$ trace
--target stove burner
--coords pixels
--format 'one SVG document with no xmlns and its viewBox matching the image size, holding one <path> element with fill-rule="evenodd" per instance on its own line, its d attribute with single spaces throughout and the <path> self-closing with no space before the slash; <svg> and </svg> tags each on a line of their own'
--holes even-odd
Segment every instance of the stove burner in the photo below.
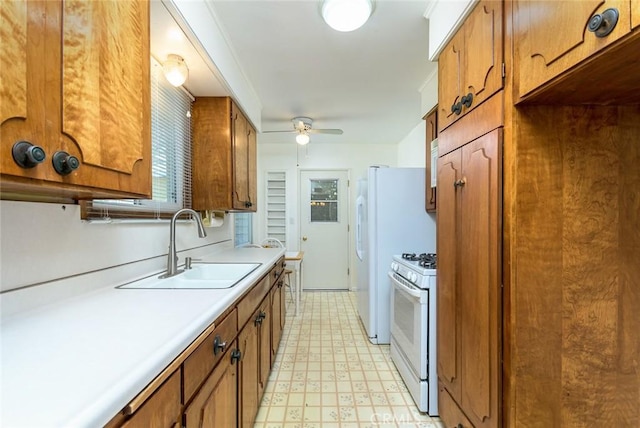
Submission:
<svg viewBox="0 0 640 428">
<path fill-rule="evenodd" d="M 432 253 L 422 253 L 418 255 L 414 253 L 403 253 L 401 258 L 411 261 L 417 261 L 420 267 L 424 267 L 428 269 L 435 269 L 437 264 L 436 254 Z"/>
</svg>

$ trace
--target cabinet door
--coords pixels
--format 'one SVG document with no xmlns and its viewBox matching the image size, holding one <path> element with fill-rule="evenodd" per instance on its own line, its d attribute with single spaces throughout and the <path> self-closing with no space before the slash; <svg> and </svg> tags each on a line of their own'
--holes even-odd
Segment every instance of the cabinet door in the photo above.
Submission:
<svg viewBox="0 0 640 428">
<path fill-rule="evenodd" d="M 437 240 L 438 268 L 437 319 L 437 351 L 438 376 L 441 382 L 456 401 L 460 403 L 460 330 L 458 310 L 459 300 L 457 285 L 457 272 L 460 267 L 458 263 L 458 243 L 461 239 L 458 233 L 459 203 L 459 193 L 454 185 L 461 177 L 461 160 L 460 149 L 439 158 L 437 182 L 439 182 L 437 222 L 438 227 Z"/>
<path fill-rule="evenodd" d="M 467 96 L 468 104 L 463 103 L 463 114 L 474 108 L 502 88 L 503 84 L 502 71 L 503 58 L 502 1 L 480 1 L 466 20 L 464 24 L 464 52 L 463 83 L 461 96 Z"/>
<path fill-rule="evenodd" d="M 631 0 L 631 23 L 632 29 L 634 29 L 640 26 L 640 2 Z"/>
<path fill-rule="evenodd" d="M 31 189 L 39 193 L 70 196 L 77 198 L 115 196 L 149 196 L 151 192 L 150 160 L 151 156 L 150 109 L 149 4 L 145 1 L 110 1 L 90 2 L 77 0 L 42 2 L 2 2 L 2 57 L 9 62 L 1 68 L 2 86 L 0 93 L 12 102 L 2 104 L 2 174 L 57 183 L 52 187 L 32 182 Z M 11 149 L 18 140 L 26 140 L 43 148 L 47 156 L 43 163 L 33 168 L 23 169 L 12 160 Z M 54 153 L 62 151 L 79 158 L 80 167 L 64 176 L 56 172 L 51 163 Z M 75 189 L 75 193 L 63 192 L 62 188 Z M 21 188 L 16 184 L 8 189 Z"/>
<path fill-rule="evenodd" d="M 247 120 L 248 145 L 247 149 L 248 163 L 248 174 L 247 178 L 248 184 L 248 199 L 249 205 L 246 211 L 257 212 L 257 133 L 249 121 Z"/>
<path fill-rule="evenodd" d="M 260 364 L 259 371 L 258 402 L 262 397 L 263 393 L 266 386 L 271 368 L 271 321 L 272 317 L 271 302 L 269 294 L 264 300 L 260 307 L 260 313 L 262 316 L 262 320 L 259 326 L 259 354 Z"/>
<path fill-rule="evenodd" d="M 276 285 L 272 288 L 271 295 L 271 348 L 270 352 L 271 358 L 271 365 L 273 365 L 282 335 L 282 330 L 281 315 L 283 307 L 283 300 L 284 290 L 282 287 L 282 279 L 280 279 Z"/>
<path fill-rule="evenodd" d="M 534 1 L 518 0 L 514 6 L 514 24 L 516 65 L 519 94 L 522 97 L 628 33 L 630 29 L 630 4 L 638 2 L 626 0 L 614 0 L 552 1 L 540 0 Z M 589 21 L 595 14 L 599 14 L 611 7 L 619 11 L 619 20 L 613 31 L 605 37 L 598 37 L 587 29 Z M 638 5 L 633 8 L 637 11 Z"/>
<path fill-rule="evenodd" d="M 249 186 L 248 179 L 249 151 L 247 121 L 243 114 L 237 107 L 235 103 L 232 103 L 232 140 L 233 172 L 233 209 L 243 210 L 249 207 L 245 206 L 249 201 Z"/>
<path fill-rule="evenodd" d="M 238 347 L 242 355 L 239 365 L 239 407 L 240 427 L 247 428 L 253 427 L 259 404 L 258 398 L 259 378 L 259 367 L 260 363 L 259 354 L 259 331 L 256 324 L 258 312 L 256 311 L 238 336 Z"/>
<path fill-rule="evenodd" d="M 499 261 L 500 251 L 500 206 L 499 183 L 501 167 L 500 157 L 501 127 L 462 147 L 462 186 L 458 187 L 460 195 L 460 245 L 458 255 L 460 262 L 458 272 L 459 277 L 458 300 L 460 320 L 461 360 L 461 407 L 476 428 L 499 426 L 498 397 L 500 377 L 500 331 L 501 313 Z"/>
<path fill-rule="evenodd" d="M 455 121 L 460 113 L 455 111 L 456 104 L 459 104 L 462 91 L 462 76 L 463 60 L 464 38 L 464 32 L 459 30 L 447 44 L 440 55 L 438 59 L 438 129 L 442 130 Z"/>
<path fill-rule="evenodd" d="M 185 410 L 185 428 L 198 428 L 202 427 L 219 428 L 237 427 L 237 365 L 231 356 L 233 352 L 229 351 L 225 353 L 222 359 L 207 379 L 194 399 Z M 229 346 L 230 350 L 235 348 L 235 342 Z"/>
<path fill-rule="evenodd" d="M 425 164 L 425 175 L 426 173 L 425 182 L 426 187 L 425 190 L 425 208 L 427 212 L 436 212 L 436 187 L 432 187 L 432 182 L 431 178 L 433 166 L 432 161 L 431 142 L 437 138 L 437 105 L 425 118 L 426 124 L 426 128 L 425 151 L 426 155 Z"/>
</svg>

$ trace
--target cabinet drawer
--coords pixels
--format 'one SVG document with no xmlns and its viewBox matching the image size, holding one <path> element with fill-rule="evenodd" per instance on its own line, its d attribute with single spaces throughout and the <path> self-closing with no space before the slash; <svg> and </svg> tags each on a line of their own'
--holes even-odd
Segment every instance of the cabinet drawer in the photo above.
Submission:
<svg viewBox="0 0 640 428">
<path fill-rule="evenodd" d="M 179 419 L 181 410 L 180 397 L 180 373 L 177 369 L 153 394 L 144 403 L 122 426 L 122 428 L 165 427 L 174 427 Z"/>
<path fill-rule="evenodd" d="M 208 336 L 185 361 L 183 366 L 184 372 L 184 403 L 188 402 L 215 366 L 223 356 L 235 338 L 238 331 L 237 316 L 237 310 L 235 309 L 223 319 Z M 216 342 L 216 337 L 219 344 L 225 343 L 224 348 L 218 347 L 214 350 Z"/>
<path fill-rule="evenodd" d="M 460 409 L 456 403 L 449 394 L 445 387 L 439 382 L 438 389 L 438 408 L 440 417 L 443 423 L 446 428 L 473 428 L 473 426 Z"/>
<path fill-rule="evenodd" d="M 268 293 L 271 285 L 271 280 L 274 270 L 272 269 L 269 274 L 262 278 L 260 282 L 245 295 L 237 306 L 238 314 L 238 324 L 241 328 L 245 324 L 251 315 L 256 309 Z"/>
</svg>

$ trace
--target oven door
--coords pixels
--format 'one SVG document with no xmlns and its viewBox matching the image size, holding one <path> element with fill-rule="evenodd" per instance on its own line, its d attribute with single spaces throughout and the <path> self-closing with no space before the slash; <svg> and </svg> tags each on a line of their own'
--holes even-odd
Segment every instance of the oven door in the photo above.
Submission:
<svg viewBox="0 0 640 428">
<path fill-rule="evenodd" d="M 428 375 L 427 369 L 428 363 L 427 345 L 429 328 L 428 322 L 429 295 L 428 290 L 422 290 L 414 286 L 394 272 L 389 272 L 392 286 L 391 290 L 390 331 L 397 344 L 399 352 L 404 355 L 412 370 L 421 380 L 427 379 Z"/>
</svg>

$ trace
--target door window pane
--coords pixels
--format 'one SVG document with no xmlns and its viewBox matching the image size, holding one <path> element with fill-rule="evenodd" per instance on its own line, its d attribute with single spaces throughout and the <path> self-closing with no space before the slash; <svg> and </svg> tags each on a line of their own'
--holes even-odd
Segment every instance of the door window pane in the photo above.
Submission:
<svg viewBox="0 0 640 428">
<path fill-rule="evenodd" d="M 310 222 L 338 222 L 338 179 L 312 179 L 310 182 L 311 195 L 310 196 Z"/>
</svg>

